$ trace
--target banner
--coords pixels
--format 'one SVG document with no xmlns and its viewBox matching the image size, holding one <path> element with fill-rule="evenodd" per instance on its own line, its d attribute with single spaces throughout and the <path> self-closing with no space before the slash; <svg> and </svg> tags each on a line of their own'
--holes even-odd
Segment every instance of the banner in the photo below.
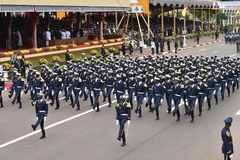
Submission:
<svg viewBox="0 0 240 160">
<path fill-rule="evenodd" d="M 239 9 L 240 7 L 240 1 L 231 1 L 223 2 L 215 1 L 217 2 L 213 2 L 213 8 L 218 9 Z"/>
<path fill-rule="evenodd" d="M 141 6 L 142 6 L 143 12 L 145 14 L 149 14 L 149 1 L 147 0 L 135 0 L 139 2 L 138 3 L 135 5 Z M 131 6 L 134 6 L 135 4 L 132 3 Z"/>
<path fill-rule="evenodd" d="M 131 10 L 130 8 L 129 13 L 142 13 L 143 11 L 143 7 L 141 6 L 131 6 Z"/>
</svg>

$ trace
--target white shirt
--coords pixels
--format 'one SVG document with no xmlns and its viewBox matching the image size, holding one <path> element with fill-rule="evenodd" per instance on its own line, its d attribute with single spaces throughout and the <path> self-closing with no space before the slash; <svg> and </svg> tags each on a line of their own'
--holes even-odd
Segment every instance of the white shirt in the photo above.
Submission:
<svg viewBox="0 0 240 160">
<path fill-rule="evenodd" d="M 61 33 L 61 39 L 66 39 L 66 33 L 67 32 L 63 31 Z"/>
<path fill-rule="evenodd" d="M 50 31 L 46 31 L 46 37 L 47 41 L 50 41 L 51 39 L 51 32 Z"/>
</svg>

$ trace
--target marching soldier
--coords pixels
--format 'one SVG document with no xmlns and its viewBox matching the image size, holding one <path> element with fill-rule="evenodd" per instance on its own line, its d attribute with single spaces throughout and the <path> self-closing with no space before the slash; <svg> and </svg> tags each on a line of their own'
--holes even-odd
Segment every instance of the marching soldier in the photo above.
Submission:
<svg viewBox="0 0 240 160">
<path fill-rule="evenodd" d="M 165 81 L 163 84 L 166 88 L 166 93 L 165 91 L 167 104 L 168 110 L 168 114 L 172 113 L 171 112 L 171 101 L 173 94 L 172 92 L 173 82 L 171 79 L 171 77 L 168 73 L 165 77 L 166 80 Z"/>
<path fill-rule="evenodd" d="M 14 85 L 15 86 L 14 88 L 15 96 L 12 102 L 13 105 L 17 99 L 17 103 L 19 103 L 19 107 L 18 107 L 19 109 L 22 108 L 21 95 L 22 89 L 23 91 L 24 83 L 24 79 L 19 75 L 21 75 L 20 73 L 16 73 L 16 81 Z"/>
<path fill-rule="evenodd" d="M 111 94 L 113 90 L 114 84 L 115 79 L 114 78 L 112 75 L 113 74 L 112 70 L 109 70 L 108 72 L 108 76 L 106 76 L 104 80 L 105 82 L 105 93 L 104 91 L 105 97 L 109 98 L 108 99 L 108 104 L 109 102 L 108 108 L 110 108 L 112 103 L 111 98 Z"/>
<path fill-rule="evenodd" d="M 73 75 L 73 71 L 71 70 L 67 73 L 69 74 L 66 81 L 67 85 L 66 89 L 67 87 L 67 90 L 66 103 L 69 99 L 69 97 L 71 102 L 70 105 L 73 105 L 73 94 L 72 96 L 73 88 L 73 77 L 74 79 Z"/>
<path fill-rule="evenodd" d="M 96 107 L 97 108 L 96 112 L 99 112 L 100 111 L 99 104 L 99 98 L 102 93 L 102 90 L 104 83 L 99 77 L 98 79 L 98 73 L 94 72 L 93 77 L 93 79 L 91 83 L 91 95 L 93 95 L 95 99 L 93 105 L 93 109 L 94 111 Z"/>
<path fill-rule="evenodd" d="M 151 111 L 152 105 L 153 91 L 153 87 L 154 83 L 153 76 L 152 74 L 148 74 L 148 78 L 146 83 L 148 87 L 147 89 L 147 93 L 148 99 L 146 105 L 146 109 L 148 106 L 149 104 L 149 111 Z"/>
<path fill-rule="evenodd" d="M 226 72 L 226 68 L 224 67 L 222 67 L 220 68 L 221 72 L 221 83 L 222 81 L 221 86 L 221 90 L 220 88 L 221 94 L 221 98 L 222 96 L 221 100 L 224 100 L 225 87 L 226 88 L 228 84 L 227 85 L 228 73 Z"/>
<path fill-rule="evenodd" d="M 121 79 L 121 75 L 117 74 L 116 76 L 116 80 L 114 84 L 114 90 L 113 94 L 116 94 L 115 97 L 117 99 L 117 103 L 121 102 L 120 101 L 120 96 L 125 95 L 126 83 L 122 80 Z"/>
<path fill-rule="evenodd" d="M 154 106 L 155 107 L 151 108 L 150 109 L 152 113 L 155 109 L 156 113 L 156 120 L 159 120 L 159 106 L 162 105 L 164 97 L 165 87 L 166 86 L 164 86 L 160 83 L 160 79 L 157 77 L 155 77 L 154 80 L 155 84 L 152 86 L 153 90 L 153 94 Z"/>
<path fill-rule="evenodd" d="M 181 85 L 179 84 L 180 80 L 179 78 L 175 78 L 174 81 L 174 85 L 172 89 L 173 89 L 173 99 L 175 107 L 174 112 L 173 110 L 173 115 L 174 117 L 176 113 L 177 115 L 177 120 L 175 121 L 180 121 L 180 114 L 179 105 L 183 97 L 183 95 L 184 85 Z"/>
<path fill-rule="evenodd" d="M 228 94 L 228 97 L 230 97 L 230 87 L 233 85 L 234 81 L 233 82 L 234 75 L 234 71 L 233 71 L 231 66 L 229 65 L 225 66 L 227 67 L 228 73 L 227 86 L 226 86 Z"/>
<path fill-rule="evenodd" d="M 79 74 L 75 72 L 74 74 L 73 83 L 73 91 L 75 98 L 74 102 L 72 104 L 72 108 L 74 108 L 74 107 L 77 103 L 77 109 L 75 110 L 80 110 L 79 96 L 80 96 L 82 91 L 81 89 L 81 85 L 82 81 L 79 77 Z"/>
<path fill-rule="evenodd" d="M 139 118 L 143 117 L 142 116 L 142 114 L 141 105 L 143 100 L 143 98 L 146 103 L 147 84 L 143 82 L 142 83 L 142 78 L 141 76 L 137 76 L 136 78 L 135 93 L 135 99 L 137 102 L 137 104 L 135 112 L 136 114 L 139 113 L 138 119 Z"/>
<path fill-rule="evenodd" d="M 215 73 L 214 79 L 216 80 L 214 90 L 214 92 L 215 103 L 217 106 L 218 102 L 218 92 L 221 87 L 221 82 L 222 84 L 221 79 L 221 77 L 219 73 L 221 72 L 217 69 L 215 69 L 214 75 Z"/>
<path fill-rule="evenodd" d="M 34 102 L 36 115 L 37 119 L 36 123 L 33 125 L 32 123 L 31 127 L 33 128 L 34 132 L 40 123 L 41 130 L 42 132 L 42 136 L 39 138 L 42 139 L 46 137 L 44 126 L 44 121 L 46 120 L 48 113 L 48 102 L 47 102 L 43 99 L 43 95 L 42 93 L 38 93 L 37 98 L 38 96 L 38 100 Z"/>
<path fill-rule="evenodd" d="M 201 116 L 202 114 L 202 108 L 204 102 L 205 104 L 204 100 L 205 102 L 207 98 L 207 86 L 208 88 L 207 84 L 202 82 L 202 77 L 198 76 L 197 79 L 197 84 L 196 84 L 199 89 L 198 103 L 199 111 L 199 115 L 197 116 Z"/>
<path fill-rule="evenodd" d="M 10 98 L 13 96 L 15 88 L 15 84 L 17 83 L 15 83 L 17 79 L 16 76 L 17 71 L 15 71 L 13 72 L 12 81 L 12 86 L 10 91 L 8 92 L 11 93 L 7 96 Z"/>
<path fill-rule="evenodd" d="M 63 88 L 62 83 L 62 78 L 59 78 L 57 74 L 57 73 L 54 72 L 53 74 L 52 85 L 52 91 L 51 89 L 52 93 L 52 97 L 50 105 L 52 106 L 54 105 L 54 101 L 56 101 L 56 106 L 55 110 L 57 110 L 60 108 L 59 97 L 60 93 L 61 95 L 62 86 Z"/>
<path fill-rule="evenodd" d="M 195 85 L 194 86 L 194 81 L 193 79 L 189 79 L 189 83 L 187 91 L 187 99 L 184 100 L 188 103 L 187 104 L 189 107 L 188 115 L 191 115 L 191 121 L 189 122 L 193 123 L 194 121 L 194 111 L 195 107 L 194 107 L 197 103 L 198 105 L 198 103 L 199 87 Z"/>
<path fill-rule="evenodd" d="M 33 92 L 34 96 L 33 97 L 33 101 L 36 101 L 37 99 L 37 94 L 40 93 L 40 90 L 41 92 L 44 84 L 44 80 L 40 77 L 40 73 L 38 72 L 36 72 L 36 77 L 33 83 Z"/>
<path fill-rule="evenodd" d="M 204 80 L 204 81 L 207 85 L 207 93 L 206 91 L 207 95 L 205 96 L 207 96 L 208 110 L 211 110 L 211 99 L 213 94 L 216 81 L 216 79 L 214 79 L 212 73 L 208 73 L 208 75 L 207 79 Z"/>
<path fill-rule="evenodd" d="M 119 126 L 119 130 L 117 140 L 121 141 L 122 139 L 122 143 L 121 146 L 125 146 L 126 145 L 125 128 L 124 126 L 127 121 L 128 128 L 130 126 L 131 118 L 131 106 L 130 104 L 126 102 L 127 97 L 122 95 L 120 98 L 121 99 L 120 104 L 119 102 L 116 106 L 116 125 Z"/>
</svg>

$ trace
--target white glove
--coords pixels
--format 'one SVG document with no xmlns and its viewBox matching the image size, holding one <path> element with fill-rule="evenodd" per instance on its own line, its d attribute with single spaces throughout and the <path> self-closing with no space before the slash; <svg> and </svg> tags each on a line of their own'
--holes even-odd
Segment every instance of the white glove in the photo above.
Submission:
<svg viewBox="0 0 240 160">
<path fill-rule="evenodd" d="M 23 93 L 23 91 L 21 91 L 21 96 Z"/>
<path fill-rule="evenodd" d="M 73 96 L 74 93 L 72 89 L 71 93 Z"/>
<path fill-rule="evenodd" d="M 152 97 L 151 102 L 153 105 L 154 103 L 154 99 Z"/>
<path fill-rule="evenodd" d="M 144 99 L 145 103 L 147 100 L 147 98 L 145 96 Z"/>
<path fill-rule="evenodd" d="M 117 98 L 115 94 L 114 96 L 115 100 Z"/>
<path fill-rule="evenodd" d="M 129 119 L 127 122 L 128 127 L 129 126 L 130 126 L 131 121 Z"/>
<path fill-rule="evenodd" d="M 119 120 L 116 120 L 116 125 L 118 128 L 119 124 Z"/>
<path fill-rule="evenodd" d="M 87 92 L 87 87 L 84 87 L 84 91 Z"/>
<path fill-rule="evenodd" d="M 112 92 L 114 92 L 114 88 L 113 87 Z"/>
<path fill-rule="evenodd" d="M 102 92 L 100 90 L 100 95 L 102 95 Z"/>
<path fill-rule="evenodd" d="M 137 101 L 137 99 L 135 95 L 134 97 L 134 101 Z"/>
<path fill-rule="evenodd" d="M 59 95 L 63 92 L 59 91 Z"/>
<path fill-rule="evenodd" d="M 215 95 L 216 91 L 215 89 L 213 92 L 213 95 Z"/>
<path fill-rule="evenodd" d="M 34 89 L 33 91 L 32 91 L 34 95 L 35 93 Z"/>
<path fill-rule="evenodd" d="M 13 95 L 17 93 L 15 92 L 14 90 Z"/>
<path fill-rule="evenodd" d="M 186 104 L 187 107 L 189 105 L 187 101 Z"/>
<path fill-rule="evenodd" d="M 219 87 L 219 91 L 220 90 L 223 88 Z"/>
<path fill-rule="evenodd" d="M 54 91 L 52 89 L 52 95 L 54 95 Z"/>
<path fill-rule="evenodd" d="M 44 118 L 44 121 L 46 121 L 47 117 L 46 115 Z"/>
<path fill-rule="evenodd" d="M 227 87 L 227 83 L 225 83 L 226 88 Z"/>
<path fill-rule="evenodd" d="M 207 97 L 205 95 L 204 102 L 205 104 L 207 100 Z"/>
<path fill-rule="evenodd" d="M 233 159 L 231 158 L 233 158 L 233 154 L 232 154 L 228 156 L 230 157 L 229 158 Z"/>
<path fill-rule="evenodd" d="M 48 90 L 48 87 L 46 87 L 46 90 Z"/>
<path fill-rule="evenodd" d="M 198 105 L 198 99 L 196 99 L 195 104 L 196 105 Z"/>
<path fill-rule="evenodd" d="M 236 79 L 239 80 L 239 78 Z"/>
<path fill-rule="evenodd" d="M 80 89 L 79 94 L 80 96 L 82 92 L 82 91 Z"/>
<path fill-rule="evenodd" d="M 234 81 L 232 81 L 232 84 L 234 84 Z"/>
<path fill-rule="evenodd" d="M 46 87 L 46 83 L 44 83 L 44 87 Z"/>
<path fill-rule="evenodd" d="M 105 87 L 104 91 L 106 95 L 107 92 L 107 89 Z"/>
<path fill-rule="evenodd" d="M 161 105 L 163 103 L 163 99 L 161 99 L 160 101 Z"/>
<path fill-rule="evenodd" d="M 171 103 L 171 105 L 174 106 L 174 100 L 172 98 Z"/>
<path fill-rule="evenodd" d="M 28 87 L 28 83 L 27 82 L 26 87 Z"/>
<path fill-rule="evenodd" d="M 181 99 L 180 104 L 183 104 L 184 103 L 183 99 Z"/>
<path fill-rule="evenodd" d="M 94 94 L 92 90 L 90 93 L 93 97 Z"/>
</svg>

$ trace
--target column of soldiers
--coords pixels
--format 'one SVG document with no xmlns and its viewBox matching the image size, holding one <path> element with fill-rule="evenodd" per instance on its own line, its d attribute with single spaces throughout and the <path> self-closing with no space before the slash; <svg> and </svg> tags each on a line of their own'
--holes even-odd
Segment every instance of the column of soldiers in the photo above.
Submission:
<svg viewBox="0 0 240 160">
<path fill-rule="evenodd" d="M 225 94 L 229 97 L 231 93 L 235 92 L 235 89 L 239 89 L 239 83 L 238 83 L 240 64 L 240 57 L 234 58 L 230 58 L 229 56 L 219 57 L 216 55 L 210 57 L 206 56 L 170 56 L 162 56 L 153 57 L 150 55 L 142 58 L 138 57 L 109 57 L 105 59 L 102 56 L 99 61 L 94 57 L 90 60 L 86 59 L 80 60 L 79 58 L 75 64 L 68 60 L 66 65 L 60 67 L 57 62 L 52 69 L 43 64 L 40 72 L 30 68 L 27 78 L 27 84 L 24 89 L 24 81 L 15 70 L 13 81 L 13 86 L 8 97 L 14 96 L 12 103 L 19 102 L 19 108 L 22 108 L 21 97 L 23 90 L 25 94 L 29 93 L 32 100 L 32 106 L 38 98 L 38 93 L 43 92 L 46 99 L 50 99 L 50 105 L 56 105 L 55 110 L 60 108 L 59 98 L 62 92 L 66 102 L 70 100 L 70 104 L 74 109 L 75 105 L 80 111 L 80 98 L 83 98 L 83 102 L 89 100 L 92 107 L 96 112 L 100 112 L 100 102 L 108 101 L 108 107 L 112 107 L 112 102 L 113 96 L 120 104 L 122 96 L 127 95 L 126 101 L 140 118 L 142 117 L 142 107 L 149 108 L 150 113 L 156 112 L 156 120 L 160 119 L 159 107 L 163 105 L 163 101 L 166 101 L 166 105 L 167 113 L 177 117 L 176 120 L 180 121 L 181 116 L 180 109 L 182 107 L 185 115 L 192 117 L 190 122 L 194 122 L 195 110 L 198 110 L 198 116 L 202 116 L 202 111 L 205 105 L 211 110 L 212 106 L 211 99 L 214 98 L 216 106 L 219 102 L 219 94 L 222 101 L 225 99 Z"/>
</svg>

